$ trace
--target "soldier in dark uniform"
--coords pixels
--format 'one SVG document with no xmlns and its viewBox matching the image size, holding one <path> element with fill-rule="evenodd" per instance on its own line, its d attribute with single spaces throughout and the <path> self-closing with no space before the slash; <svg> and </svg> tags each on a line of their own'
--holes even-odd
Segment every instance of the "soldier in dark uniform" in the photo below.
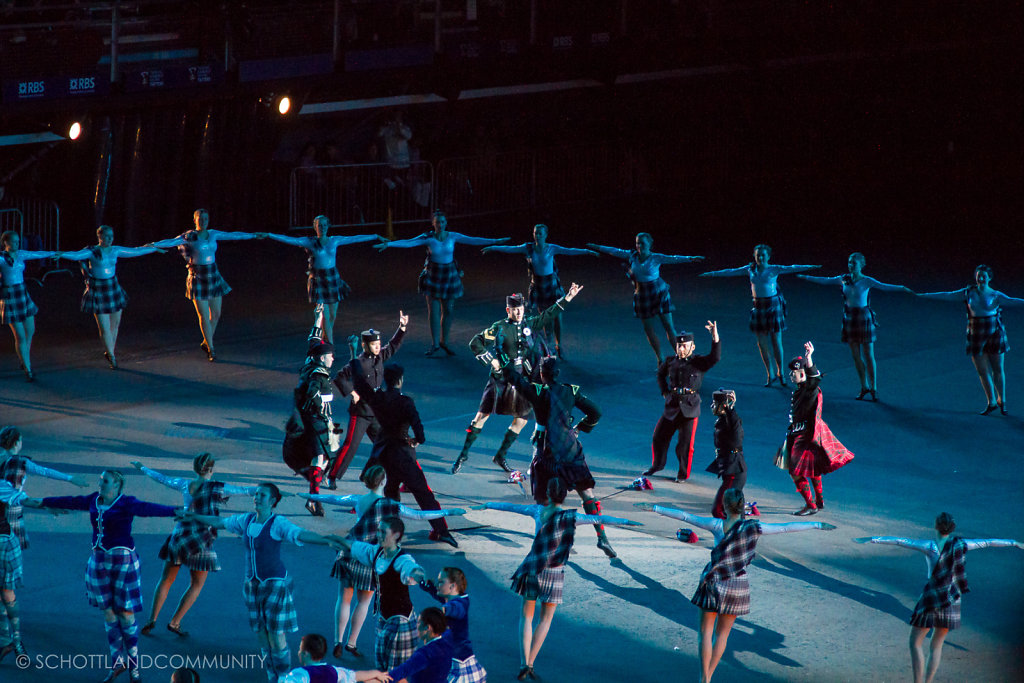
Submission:
<svg viewBox="0 0 1024 683">
<path fill-rule="evenodd" d="M 724 492 L 733 487 L 741 492 L 746 483 L 747 469 L 743 453 L 743 440 L 744 434 L 742 420 L 735 411 L 736 395 L 735 391 L 720 388 L 713 393 L 712 413 L 717 417 L 714 429 L 715 459 L 705 470 L 721 477 L 722 483 L 713 502 L 712 517 L 726 519 L 723 503 Z"/>
<path fill-rule="evenodd" d="M 456 475 L 468 458 L 468 452 L 491 413 L 515 416 L 501 444 L 492 461 L 508 473 L 512 471 L 504 457 L 525 425 L 531 409 L 530 405 L 502 375 L 502 367 L 511 364 L 515 370 L 533 381 L 539 381 L 538 364 L 547 352 L 539 331 L 551 324 L 564 310 L 564 304 L 572 300 L 581 289 L 581 285 L 573 283 L 568 293 L 538 316 L 525 317 L 525 300 L 521 293 L 506 297 L 507 318 L 496 322 L 475 336 L 469 345 L 478 360 L 491 368 L 491 373 L 476 415 L 467 429 L 464 445 L 452 468 L 452 473 Z"/>
<path fill-rule="evenodd" d="M 685 481 L 690 475 L 693 451 L 693 443 L 701 405 L 700 390 L 704 374 L 719 361 L 721 356 L 720 341 L 716 322 L 709 321 L 705 326 L 712 335 L 712 346 L 709 355 L 694 355 L 695 347 L 693 333 L 683 332 L 675 337 L 676 354 L 665 359 L 658 368 L 657 377 L 659 388 L 664 399 L 664 412 L 655 427 L 652 439 L 652 465 L 642 474 L 649 477 L 666 466 L 668 448 L 675 433 L 679 433 L 676 449 L 679 465 L 676 482 Z"/>
<path fill-rule="evenodd" d="M 441 509 L 416 458 L 415 447 L 425 441 L 423 426 L 412 398 L 403 395 L 404 371 L 400 365 L 390 363 L 383 368 L 384 388 L 375 392 L 359 370 L 359 359 L 354 359 L 348 364 L 355 390 L 370 406 L 380 424 L 380 431 L 375 441 L 367 466 L 378 463 L 384 467 L 386 474 L 386 483 L 383 493 L 387 497 L 399 502 L 401 484 L 411 493 L 422 510 L 437 510 Z M 450 533 L 444 518 L 429 520 L 432 527 L 430 539 L 459 547 Z M 410 427 L 414 437 L 409 437 Z"/>
<path fill-rule="evenodd" d="M 541 359 L 539 371 L 542 384 L 531 383 L 521 374 L 507 366 L 502 369 L 508 382 L 515 386 L 518 393 L 534 407 L 536 428 L 533 438 L 535 449 L 530 468 L 531 489 L 538 504 L 548 505 L 548 482 L 557 476 L 568 489 L 576 489 L 583 502 L 584 512 L 589 515 L 601 515 L 601 506 L 593 492 L 595 481 L 586 463 L 582 446 L 577 437 L 578 432 L 589 433 L 600 419 L 601 413 L 597 405 L 581 393 L 579 386 L 557 382 L 559 371 L 557 358 L 550 356 Z M 611 558 L 617 557 L 607 538 L 602 524 L 595 525 L 598 538 L 597 546 Z M 579 408 L 585 416 L 575 425 L 571 424 L 573 408 Z"/>
<path fill-rule="evenodd" d="M 328 482 L 327 489 L 336 490 L 336 480 L 344 476 L 359 446 L 364 434 L 369 434 L 371 441 L 375 441 L 380 431 L 380 425 L 368 403 L 360 399 L 359 393 L 354 390 L 350 368 L 347 364 L 338 374 L 334 381 L 335 386 L 343 393 L 350 396 L 348 429 L 346 438 L 327 473 Z M 381 333 L 372 328 L 361 333 L 360 338 L 363 350 L 357 358 L 362 375 L 374 391 L 379 390 L 382 384 L 384 363 L 397 352 L 403 340 L 410 317 L 400 310 L 399 327 L 387 345 L 381 347 Z"/>
</svg>

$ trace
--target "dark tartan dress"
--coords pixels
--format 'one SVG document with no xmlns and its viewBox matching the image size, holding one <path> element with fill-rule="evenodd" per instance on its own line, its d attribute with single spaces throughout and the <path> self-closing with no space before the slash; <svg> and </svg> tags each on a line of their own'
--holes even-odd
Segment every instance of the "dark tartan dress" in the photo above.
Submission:
<svg viewBox="0 0 1024 683">
<path fill-rule="evenodd" d="M 217 537 L 217 530 L 195 521 L 190 519 L 177 522 L 172 532 L 165 541 L 159 552 L 159 558 L 175 565 L 184 565 L 195 571 L 219 571 L 221 567 L 216 553 L 213 549 L 213 544 Z M 221 504 L 227 502 L 228 497 L 223 494 L 224 483 L 216 481 L 204 481 L 199 486 L 192 498 L 189 510 L 197 514 L 219 516 Z"/>
<path fill-rule="evenodd" d="M 511 588 L 517 594 L 529 600 L 540 600 L 546 603 L 560 604 L 562 600 L 564 577 L 564 566 L 568 559 L 574 540 L 576 525 L 576 510 L 558 510 L 540 525 L 529 552 L 512 576 Z"/>
<path fill-rule="evenodd" d="M 761 533 L 760 523 L 755 520 L 745 520 L 735 523 L 712 550 L 710 560 L 703 570 L 697 589 L 690 601 L 703 610 L 722 614 L 741 615 L 750 613 L 750 590 L 745 568 L 754 560 L 757 540 Z"/>
<path fill-rule="evenodd" d="M 959 627 L 961 622 L 960 601 L 962 594 L 969 592 L 965 568 L 967 545 L 960 537 L 954 537 L 948 540 L 938 558 L 909 621 L 912 626 L 923 628 L 940 628 L 955 629 Z"/>
<path fill-rule="evenodd" d="M 1001 318 L 1001 309 L 997 308 L 994 315 L 986 316 L 973 316 L 970 309 L 968 297 L 972 288 L 968 287 L 964 295 L 964 301 L 968 316 L 966 332 L 966 354 L 971 356 L 990 355 L 997 355 L 1009 351 L 1008 339 Z"/>
<path fill-rule="evenodd" d="M 377 532 L 384 519 L 400 516 L 400 508 L 398 502 L 386 497 L 380 497 L 374 501 L 348 533 L 346 538 L 371 544 L 377 543 Z M 347 551 L 339 551 L 330 573 L 331 577 L 338 579 L 343 587 L 350 587 L 362 591 L 373 591 L 376 587 L 374 568 L 356 560 Z"/>
</svg>

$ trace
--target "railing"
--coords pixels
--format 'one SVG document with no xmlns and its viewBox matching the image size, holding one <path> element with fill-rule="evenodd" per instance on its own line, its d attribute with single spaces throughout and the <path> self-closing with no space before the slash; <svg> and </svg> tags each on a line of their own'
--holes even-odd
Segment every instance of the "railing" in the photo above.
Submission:
<svg viewBox="0 0 1024 683">
<path fill-rule="evenodd" d="M 5 208 L 0 210 L 0 233 L 11 231 L 17 232 L 21 239 L 24 235 L 24 215 L 20 209 L 14 208 Z"/>
<path fill-rule="evenodd" d="M 432 163 L 413 162 L 408 169 L 394 169 L 386 163 L 300 167 L 292 170 L 290 181 L 290 228 L 309 227 L 317 215 L 326 215 L 336 226 L 372 226 L 429 221 L 433 211 L 434 169 Z"/>
<path fill-rule="evenodd" d="M 46 251 L 58 251 L 60 242 L 60 209 L 55 202 L 47 200 L 7 196 L 0 207 L 0 224 L 4 230 L 17 229 L 22 239 L 22 246 L 26 249 L 38 249 Z"/>
</svg>

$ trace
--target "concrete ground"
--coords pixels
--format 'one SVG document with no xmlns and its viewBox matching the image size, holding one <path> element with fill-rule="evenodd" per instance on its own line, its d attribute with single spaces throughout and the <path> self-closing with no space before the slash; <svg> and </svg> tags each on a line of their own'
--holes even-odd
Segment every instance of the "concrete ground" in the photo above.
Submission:
<svg viewBox="0 0 1024 683">
<path fill-rule="evenodd" d="M 1007 355 L 1010 417 L 976 415 L 984 402 L 974 370 L 963 352 L 963 307 L 879 292 L 873 302 L 883 326 L 877 346 L 881 403 L 856 402 L 857 380 L 848 349 L 839 342 L 840 292 L 787 277 L 781 283 L 789 302 L 788 358 L 811 338 L 824 376 L 824 418 L 857 459 L 825 480 L 826 511 L 813 518 L 837 525 L 836 531 L 763 537 L 751 570 L 752 612 L 737 621 L 715 681 L 908 681 L 907 620 L 926 578 L 924 558 L 900 548 L 856 545 L 850 539 L 874 534 L 929 538 L 937 512 L 952 512 L 964 537 L 1024 538 L 1020 478 L 1024 368 L 1017 353 Z M 135 459 L 166 473 L 187 477 L 194 453 L 210 449 L 218 458 L 217 477 L 242 484 L 270 480 L 295 493 L 304 487 L 280 461 L 280 444 L 311 315 L 304 298 L 301 255 L 296 251 L 281 262 L 265 244 L 222 248 L 222 270 L 233 286 L 217 337 L 218 363 L 206 362 L 190 304 L 182 298 L 182 268 L 173 254 L 123 263 L 121 278 L 132 297 L 119 342 L 120 371 L 107 370 L 90 318 L 76 311 L 80 280 L 59 273 L 31 292 L 41 308 L 34 357 L 38 382 L 24 384 L 7 337 L 0 353 L 0 423 L 18 425 L 25 434 L 25 453 L 50 467 L 95 479 L 108 466 L 127 472 L 127 493 L 152 501 L 180 505 L 180 496 L 137 473 L 127 464 Z M 643 528 L 608 530 L 620 558 L 610 562 L 595 546 L 591 529 L 581 527 L 566 578 L 566 594 L 535 668 L 547 682 L 697 680 L 696 609 L 689 601 L 711 545 L 708 533 L 694 546 L 675 540 L 676 522 L 632 507 L 648 500 L 707 515 L 718 480 L 703 470 L 712 458 L 710 392 L 719 385 L 734 388 L 746 430 L 747 498 L 757 501 L 764 521 L 787 522 L 801 503 L 788 476 L 770 462 L 786 426 L 789 391 L 763 387 L 763 373 L 747 323 L 749 287 L 743 279 L 697 280 L 698 266 L 669 266 L 663 271 L 673 288 L 677 327 L 695 330 L 700 353 L 709 347 L 704 321 L 718 319 L 724 359 L 706 376 L 692 481 L 681 485 L 656 476 L 652 492 L 624 488 L 649 464 L 649 438 L 661 404 L 654 377 L 654 359 L 631 312 L 629 283 L 611 259 L 562 259 L 562 280 L 584 282 L 585 288 L 564 316 L 568 361 L 563 374 L 603 407 L 604 419 L 584 444 L 607 513 L 643 521 Z M 453 333 L 459 353 L 453 358 L 424 358 L 429 339 L 422 300 L 415 290 L 420 251 L 342 250 L 343 272 L 356 289 L 335 330 L 340 337 L 371 325 L 391 333 L 400 308 L 412 314 L 409 337 L 398 356 L 424 421 L 428 442 L 418 450 L 423 469 L 443 506 L 466 506 L 486 500 L 529 502 L 489 461 L 507 426 L 507 418 L 491 418 L 460 475 L 448 475 L 487 375 L 464 346 L 472 334 L 503 314 L 503 296 L 526 287 L 522 261 L 466 251 L 467 297 L 460 301 Z M 89 548 L 88 516 L 27 512 L 32 545 L 25 555 L 25 587 L 19 590 L 25 646 L 41 668 L 21 672 L 9 656 L 0 666 L 2 681 L 99 681 L 106 648 L 100 613 L 86 604 L 82 579 Z M 493 681 L 512 680 L 519 668 L 517 637 L 520 601 L 508 588 L 510 576 L 531 545 L 532 520 L 499 512 L 471 512 L 453 523 L 458 550 L 428 541 L 426 524 L 412 523 L 406 546 L 431 575 L 447 564 L 466 569 L 473 601 L 471 623 L 475 650 Z M 167 681 L 175 655 L 201 657 L 203 681 L 263 681 L 250 656 L 258 651 L 241 600 L 242 544 L 229 534 L 216 544 L 224 569 L 213 574 L 183 626 L 191 635 L 182 639 L 164 629 L 187 580 L 179 576 L 152 636 L 141 640 L 146 681 Z M 1021 681 L 1024 635 L 1020 581 L 1024 553 L 1013 548 L 971 552 L 962 628 L 949 635 L 937 681 Z M 295 580 L 301 632 L 321 632 L 331 640 L 336 583 L 328 575 L 334 553 L 322 547 L 285 548 L 284 559 Z M 167 519 L 139 519 L 135 525 L 147 609 L 162 566 L 156 553 L 172 525 Z M 340 532 L 351 526 L 355 517 L 332 509 L 323 519 L 309 517 L 298 498 L 286 498 L 279 510 L 310 530 Z M 31 477 L 26 490 L 36 496 L 86 493 L 68 484 Z M 369 622 L 358 640 L 363 660 L 346 657 L 340 664 L 358 669 L 372 664 L 373 628 Z M 338 493 L 361 493 L 354 476 L 370 449 L 365 442 Z M 1023 309 L 1003 313 L 1012 341 L 1024 334 Z M 525 470 L 530 450 L 525 436 L 514 446 L 511 461 Z M 252 509 L 247 497 L 235 497 L 226 508 L 228 514 Z M 995 282 L 1011 294 L 1024 294 L 1018 283 Z M 944 274 L 951 289 L 969 274 Z M 417 609 L 433 602 L 413 590 Z"/>
</svg>

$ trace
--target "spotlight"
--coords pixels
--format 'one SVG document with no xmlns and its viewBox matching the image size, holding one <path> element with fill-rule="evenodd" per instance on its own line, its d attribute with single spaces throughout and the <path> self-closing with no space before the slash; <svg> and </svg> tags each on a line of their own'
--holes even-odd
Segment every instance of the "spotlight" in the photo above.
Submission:
<svg viewBox="0 0 1024 683">
<path fill-rule="evenodd" d="M 82 126 L 79 121 L 75 121 L 70 124 L 67 131 L 67 135 L 68 139 L 73 141 L 78 139 L 80 137 L 82 130 Z"/>
<path fill-rule="evenodd" d="M 277 103 L 277 110 L 281 116 L 288 114 L 291 108 L 291 98 L 285 95 L 278 98 Z"/>
</svg>

